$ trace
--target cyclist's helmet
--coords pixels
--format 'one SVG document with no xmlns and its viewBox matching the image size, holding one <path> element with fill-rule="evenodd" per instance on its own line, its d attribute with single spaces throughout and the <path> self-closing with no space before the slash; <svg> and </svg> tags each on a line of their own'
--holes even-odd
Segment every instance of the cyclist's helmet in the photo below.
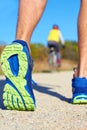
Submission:
<svg viewBox="0 0 87 130">
<path fill-rule="evenodd" d="M 54 24 L 56 25 L 53 25 L 53 29 L 57 29 L 58 30 L 59 29 L 58 25 Z"/>
</svg>

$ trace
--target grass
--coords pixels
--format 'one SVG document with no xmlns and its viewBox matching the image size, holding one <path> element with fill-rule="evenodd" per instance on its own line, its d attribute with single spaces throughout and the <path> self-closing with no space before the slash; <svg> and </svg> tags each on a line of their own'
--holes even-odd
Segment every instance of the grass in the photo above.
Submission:
<svg viewBox="0 0 87 130">
<path fill-rule="evenodd" d="M 77 66 L 77 63 L 73 61 L 70 60 L 62 59 L 61 63 L 61 67 L 59 68 L 54 68 L 54 71 L 60 71 L 73 70 L 73 68 Z M 35 61 L 34 64 L 33 72 L 50 72 L 51 71 L 47 61 Z"/>
</svg>

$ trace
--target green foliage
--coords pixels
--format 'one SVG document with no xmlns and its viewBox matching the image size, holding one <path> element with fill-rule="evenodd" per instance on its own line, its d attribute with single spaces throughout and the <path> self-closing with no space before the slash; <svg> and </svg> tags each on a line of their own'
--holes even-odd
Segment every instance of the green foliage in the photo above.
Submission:
<svg viewBox="0 0 87 130">
<path fill-rule="evenodd" d="M 31 44 L 30 49 L 31 47 L 31 54 L 33 59 L 36 60 L 46 60 L 48 55 L 47 53 L 47 49 L 44 45 L 39 43 L 40 44 Z"/>
<path fill-rule="evenodd" d="M 76 61 L 78 61 L 78 47 L 77 42 L 71 41 L 66 41 L 65 44 L 65 49 L 61 48 L 61 54 L 63 59 L 68 59 Z"/>
</svg>

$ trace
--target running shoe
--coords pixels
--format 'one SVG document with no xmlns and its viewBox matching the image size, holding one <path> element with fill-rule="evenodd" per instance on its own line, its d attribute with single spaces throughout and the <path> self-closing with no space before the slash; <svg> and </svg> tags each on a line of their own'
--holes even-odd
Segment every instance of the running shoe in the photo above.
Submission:
<svg viewBox="0 0 87 130">
<path fill-rule="evenodd" d="M 3 97 L 4 101 L 4 107 L 5 105 L 7 109 L 14 110 L 34 111 L 36 106 L 35 101 L 34 94 L 32 88 L 32 61 L 28 47 L 26 42 L 25 42 L 21 40 L 16 40 L 11 44 L 7 46 L 6 46 L 1 55 L 1 66 L 4 73 L 6 77 L 6 83 L 4 87 Z"/>
<path fill-rule="evenodd" d="M 87 104 L 87 79 L 86 78 L 82 78 L 76 77 L 78 78 L 73 78 L 72 81 L 72 94 L 73 92 L 72 103 L 75 104 Z"/>
</svg>

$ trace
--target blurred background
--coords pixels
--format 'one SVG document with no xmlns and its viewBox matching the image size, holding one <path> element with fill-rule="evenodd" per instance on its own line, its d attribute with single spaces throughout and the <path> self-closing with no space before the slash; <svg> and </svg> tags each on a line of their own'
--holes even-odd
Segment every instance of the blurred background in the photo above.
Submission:
<svg viewBox="0 0 87 130">
<path fill-rule="evenodd" d="M 78 14 L 80 6 L 80 1 L 78 0 L 75 1 L 71 0 L 53 0 L 55 1 L 49 0 L 46 7 L 42 17 L 40 21 L 34 31 L 32 35 L 31 42 L 31 53 L 35 63 L 34 67 L 33 72 L 44 72 L 49 71 L 48 59 L 48 55 L 47 40 L 48 34 L 53 25 L 53 24 L 57 24 L 59 27 L 63 35 L 65 41 L 65 45 L 66 45 L 65 49 L 59 48 L 61 49 L 62 63 L 61 68 L 60 66 L 59 70 L 70 70 L 74 67 L 72 66 L 76 66 L 78 61 L 78 49 L 77 45 L 78 40 L 77 33 L 77 22 Z M 0 13 L 1 11 L 0 18 L 0 55 L 3 49 L 6 45 L 11 43 L 15 38 L 15 34 L 16 30 L 17 19 L 19 0 L 13 0 L 5 1 L 1 0 L 0 7 Z"/>
</svg>

